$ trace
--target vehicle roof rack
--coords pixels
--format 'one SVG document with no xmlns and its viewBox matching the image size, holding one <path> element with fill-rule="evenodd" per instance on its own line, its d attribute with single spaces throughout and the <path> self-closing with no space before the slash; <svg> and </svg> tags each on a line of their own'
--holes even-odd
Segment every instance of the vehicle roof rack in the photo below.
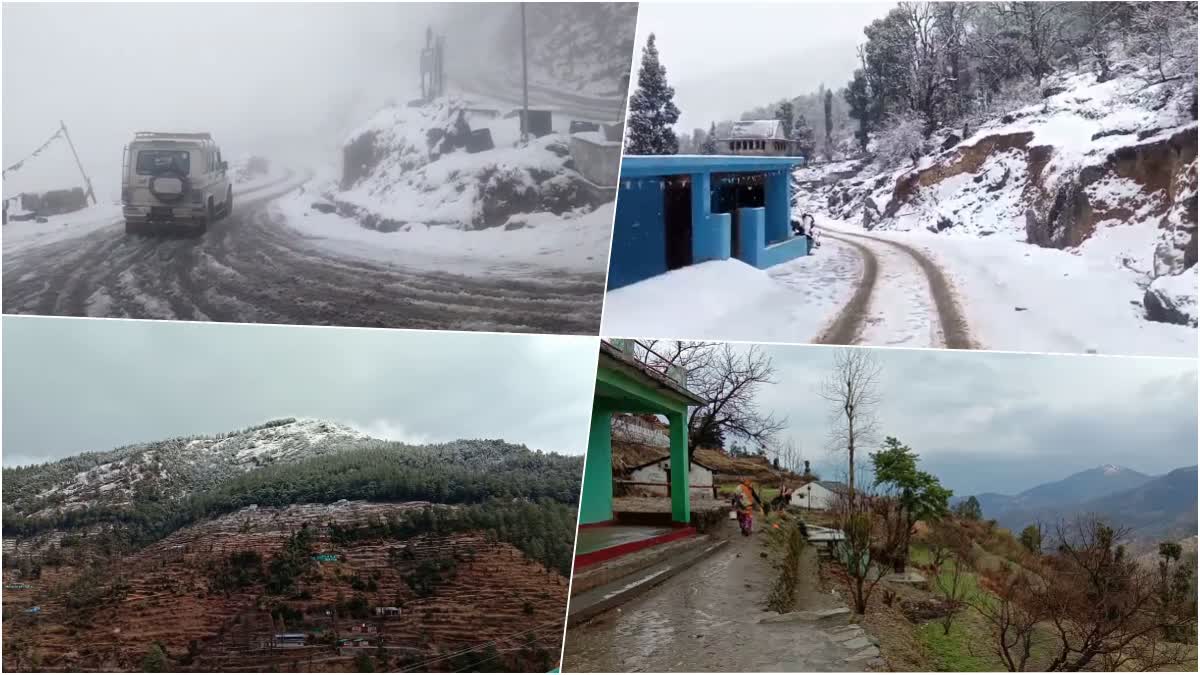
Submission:
<svg viewBox="0 0 1200 675">
<path fill-rule="evenodd" d="M 135 139 L 168 138 L 197 139 L 195 140 L 212 140 L 211 134 L 207 132 L 196 133 L 180 132 L 151 132 L 141 131 L 135 133 Z"/>
</svg>

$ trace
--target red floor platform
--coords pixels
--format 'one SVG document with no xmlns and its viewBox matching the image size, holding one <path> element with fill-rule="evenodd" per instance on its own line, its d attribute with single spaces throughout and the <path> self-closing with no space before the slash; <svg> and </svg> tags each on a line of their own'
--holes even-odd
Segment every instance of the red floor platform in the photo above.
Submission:
<svg viewBox="0 0 1200 675">
<path fill-rule="evenodd" d="M 696 529 L 690 526 L 680 527 L 604 524 L 580 527 L 576 543 L 575 568 L 580 569 L 657 545 L 696 535 Z"/>
</svg>

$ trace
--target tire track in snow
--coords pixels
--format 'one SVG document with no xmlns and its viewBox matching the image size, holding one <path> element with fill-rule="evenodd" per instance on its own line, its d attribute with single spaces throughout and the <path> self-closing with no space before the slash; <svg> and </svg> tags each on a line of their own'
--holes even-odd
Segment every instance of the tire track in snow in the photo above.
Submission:
<svg viewBox="0 0 1200 675">
<path fill-rule="evenodd" d="M 869 281 L 865 270 L 863 281 L 852 299 L 818 341 L 834 344 L 864 344 L 888 346 L 925 346 L 955 349 L 977 349 L 970 335 L 969 327 L 952 287 L 939 267 L 923 252 L 907 244 L 864 234 L 836 230 L 834 235 L 827 227 L 822 233 L 854 246 L 864 257 L 864 269 L 882 260 L 882 273 L 884 284 L 880 284 L 878 271 Z M 913 344 L 915 337 L 926 332 L 929 337 L 928 344 Z M 913 281 L 914 271 L 920 276 L 921 291 L 915 290 Z M 856 319 L 859 330 L 852 334 L 848 326 L 855 324 Z M 862 303 L 860 294 L 867 295 L 870 299 Z"/>
<path fill-rule="evenodd" d="M 831 234 L 823 235 L 848 245 L 859 253 L 863 263 L 862 277 L 851 298 L 830 324 L 813 342 L 820 344 L 854 344 L 858 342 L 862 329 L 862 323 L 867 313 L 871 296 L 876 282 L 878 267 L 878 261 L 870 249 L 852 240 Z"/>
</svg>

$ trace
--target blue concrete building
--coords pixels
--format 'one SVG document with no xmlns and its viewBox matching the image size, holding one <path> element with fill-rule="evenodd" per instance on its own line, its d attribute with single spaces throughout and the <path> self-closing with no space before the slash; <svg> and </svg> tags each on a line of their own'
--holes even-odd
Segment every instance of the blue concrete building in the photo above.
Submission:
<svg viewBox="0 0 1200 675">
<path fill-rule="evenodd" d="M 734 257 L 761 269 L 808 254 L 807 238 L 794 236 L 790 224 L 790 176 L 792 168 L 805 162 L 803 157 L 680 155 L 672 156 L 627 156 L 622 160 L 607 288 L 615 289 L 691 264 Z"/>
</svg>

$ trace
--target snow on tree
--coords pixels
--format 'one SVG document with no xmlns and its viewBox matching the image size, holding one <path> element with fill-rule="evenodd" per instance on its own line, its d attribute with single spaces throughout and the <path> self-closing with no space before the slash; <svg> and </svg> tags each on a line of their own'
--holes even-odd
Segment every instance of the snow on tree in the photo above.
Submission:
<svg viewBox="0 0 1200 675">
<path fill-rule="evenodd" d="M 825 89 L 822 84 L 822 89 L 824 89 L 823 102 L 825 137 L 825 153 L 827 159 L 832 159 L 833 151 L 833 137 L 832 139 L 833 125 L 832 111 L 833 107 L 833 94 L 831 89 Z"/>
<path fill-rule="evenodd" d="M 717 126 L 715 122 L 710 125 L 710 129 L 704 139 L 703 143 L 700 144 L 699 150 L 700 154 L 711 155 L 718 154 L 717 138 L 718 134 Z"/>
<path fill-rule="evenodd" d="M 815 148 L 814 131 L 808 124 L 804 116 L 800 115 L 795 120 L 790 137 L 796 144 L 796 153 L 807 158 L 812 157 Z"/>
<path fill-rule="evenodd" d="M 794 104 L 788 100 L 783 100 L 777 107 L 775 111 L 774 118 L 782 123 L 784 137 L 791 138 L 795 114 Z"/>
<path fill-rule="evenodd" d="M 856 69 L 853 77 L 844 91 L 844 97 L 850 109 L 850 116 L 858 122 L 858 128 L 855 134 L 861 150 L 866 151 L 868 146 L 870 133 L 873 127 L 874 118 L 873 111 L 873 97 L 864 69 Z"/>
<path fill-rule="evenodd" d="M 1009 58 L 1016 57 L 1039 86 L 1045 76 L 1053 72 L 1053 61 L 1064 44 L 1066 22 L 1065 3 L 1053 2 L 1028 2 L 1015 2 L 990 3 L 986 6 L 999 15 L 1006 30 L 1016 36 L 1015 45 L 1017 49 L 1009 54 Z"/>
<path fill-rule="evenodd" d="M 876 158 L 882 167 L 894 167 L 913 160 L 921 151 L 924 140 L 924 120 L 915 113 L 905 112 L 891 117 L 884 130 L 876 134 Z"/>
<path fill-rule="evenodd" d="M 667 83 L 665 66 L 661 65 L 654 34 L 651 33 L 643 50 L 637 89 L 630 99 L 626 133 L 626 153 L 634 155 L 661 155 L 676 154 L 680 146 L 672 127 L 678 120 L 680 112 L 673 101 L 674 89 Z"/>
<path fill-rule="evenodd" d="M 1140 2 L 1133 5 L 1132 19 L 1133 35 L 1131 49 L 1138 55 L 1135 59 L 1138 65 L 1147 70 L 1155 82 L 1164 82 L 1180 79 L 1186 82 L 1195 82 L 1197 70 L 1197 5 L 1193 2 L 1166 3 L 1152 2 Z"/>
</svg>

